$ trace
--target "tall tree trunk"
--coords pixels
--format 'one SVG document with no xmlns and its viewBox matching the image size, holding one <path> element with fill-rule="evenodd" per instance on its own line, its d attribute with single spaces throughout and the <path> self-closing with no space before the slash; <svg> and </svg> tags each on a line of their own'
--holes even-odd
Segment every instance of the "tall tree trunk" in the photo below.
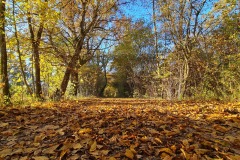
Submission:
<svg viewBox="0 0 240 160">
<path fill-rule="evenodd" d="M 14 24 L 15 36 L 17 43 L 17 49 L 19 61 L 21 73 L 25 86 L 26 85 L 28 92 L 28 93 L 32 95 L 33 92 L 32 91 L 28 83 L 27 82 L 26 77 L 24 72 L 22 59 L 20 48 L 20 44 L 17 31 L 17 28 L 15 16 L 15 0 L 12 1 L 13 13 L 13 18 Z"/>
<path fill-rule="evenodd" d="M 40 22 L 40 27 L 39 25 L 38 31 L 36 36 L 36 40 L 35 37 L 34 31 L 33 29 L 32 20 L 30 12 L 28 12 L 28 28 L 29 26 L 30 35 L 32 46 L 34 60 L 35 74 L 35 80 L 36 92 L 35 90 L 36 97 L 41 99 L 42 97 L 42 92 L 40 76 L 40 64 L 39 51 L 39 47 L 42 34 L 43 30 L 43 22 Z"/>
<path fill-rule="evenodd" d="M 79 76 L 78 71 L 76 68 L 73 72 L 72 70 L 71 77 L 72 75 L 72 83 L 74 84 L 74 88 L 73 95 L 76 96 L 77 96 L 78 92 L 79 82 L 78 74 Z"/>
<path fill-rule="evenodd" d="M 35 64 L 34 62 L 35 72 L 35 77 L 36 83 L 35 81 L 36 89 L 36 95 L 38 98 L 42 98 L 42 89 L 41 85 L 40 72 L 40 64 L 39 51 L 38 46 L 34 45 L 34 54 L 35 62 L 34 60 Z"/>
<path fill-rule="evenodd" d="M 104 73 L 104 83 L 102 87 L 100 89 L 99 93 L 99 97 L 104 97 L 104 91 L 107 86 L 108 81 L 107 80 L 107 72 L 106 68 L 107 66 L 107 62 L 105 62 L 105 56 L 103 53 L 103 60 L 102 61 Z"/>
<path fill-rule="evenodd" d="M 73 56 L 71 60 L 68 64 L 68 65 L 64 74 L 63 80 L 62 80 L 60 88 L 61 88 L 61 96 L 63 96 L 65 94 L 68 84 L 70 77 L 72 71 L 75 66 L 76 60 L 78 60 L 74 57 L 78 55 L 75 54 L 75 56 Z"/>
<path fill-rule="evenodd" d="M 0 42 L 1 60 L 1 72 L 3 87 L 3 95 L 5 99 L 5 103 L 8 104 L 10 101 L 9 82 L 8 79 L 7 62 L 8 57 L 7 56 L 6 44 L 5 31 L 5 5 L 6 1 L 5 0 L 1 0 L 0 3 Z"/>
<path fill-rule="evenodd" d="M 60 88 L 61 88 L 61 95 L 62 97 L 65 93 L 68 85 L 68 83 L 70 79 L 71 72 L 73 71 L 76 66 L 76 64 L 79 60 L 79 54 L 81 51 L 83 46 L 84 40 L 84 38 L 82 38 L 78 41 L 77 46 L 75 50 L 75 54 L 72 57 L 69 63 L 68 64 L 65 72 L 64 75 Z M 83 61 L 85 62 L 80 63 L 80 67 L 81 66 L 87 62 L 88 61 Z"/>
</svg>

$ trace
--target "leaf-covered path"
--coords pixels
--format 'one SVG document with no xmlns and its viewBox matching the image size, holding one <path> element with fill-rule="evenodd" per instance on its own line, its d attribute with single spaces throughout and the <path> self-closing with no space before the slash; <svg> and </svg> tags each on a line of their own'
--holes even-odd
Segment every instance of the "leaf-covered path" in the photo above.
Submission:
<svg viewBox="0 0 240 160">
<path fill-rule="evenodd" d="M 124 159 L 132 159 L 155 160 L 161 159 L 170 160 L 193 159 L 191 160 L 210 159 L 227 159 L 240 160 L 240 103 L 228 103 L 223 104 L 216 102 L 173 102 L 141 99 L 85 99 L 83 100 L 54 103 L 32 104 L 32 106 L 4 108 L 0 108 L 0 160 L 14 160 L 30 160 L 67 159 L 71 160 L 80 159 L 101 159 L 105 160 Z"/>
</svg>

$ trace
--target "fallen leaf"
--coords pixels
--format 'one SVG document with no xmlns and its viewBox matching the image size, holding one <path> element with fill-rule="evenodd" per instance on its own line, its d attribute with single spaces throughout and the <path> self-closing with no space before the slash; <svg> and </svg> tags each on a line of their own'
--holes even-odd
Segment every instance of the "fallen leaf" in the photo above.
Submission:
<svg viewBox="0 0 240 160">
<path fill-rule="evenodd" d="M 162 144 L 162 142 L 159 138 L 155 138 L 154 141 L 159 144 Z"/>
<path fill-rule="evenodd" d="M 0 157 L 3 158 L 5 157 L 13 154 L 12 151 L 12 149 L 5 149 L 1 151 L 0 152 Z"/>
<path fill-rule="evenodd" d="M 145 142 L 149 141 L 148 137 L 146 136 L 142 137 L 139 139 L 143 142 Z"/>
<path fill-rule="evenodd" d="M 130 149 L 126 149 L 125 156 L 131 159 L 135 158 L 134 157 L 134 154 L 133 153 Z"/>
<path fill-rule="evenodd" d="M 158 150 L 159 153 L 164 152 L 169 154 L 170 155 L 175 155 L 171 149 L 167 148 L 162 148 Z"/>
<path fill-rule="evenodd" d="M 62 150 L 60 154 L 59 159 L 61 160 L 69 150 L 70 149 L 65 149 L 67 150 Z"/>
<path fill-rule="evenodd" d="M 28 160 L 28 156 L 23 156 L 25 157 L 22 157 L 18 160 Z"/>
<path fill-rule="evenodd" d="M 110 151 L 111 150 L 102 150 L 101 153 L 105 156 L 107 156 Z"/>
<path fill-rule="evenodd" d="M 206 153 L 210 151 L 206 149 L 195 149 L 195 153 L 196 151 L 197 155 L 201 155 Z"/>
<path fill-rule="evenodd" d="M 80 158 L 80 156 L 78 155 L 74 155 L 70 157 L 69 156 L 69 160 L 79 160 Z"/>
<path fill-rule="evenodd" d="M 49 158 L 45 156 L 37 156 L 35 157 L 31 157 L 35 160 L 49 160 Z"/>
<path fill-rule="evenodd" d="M 190 155 L 186 152 L 185 153 L 184 149 L 180 148 L 182 149 L 180 149 L 183 154 L 185 158 L 186 159 L 190 159 Z"/>
<path fill-rule="evenodd" d="M 213 126 L 214 129 L 220 132 L 223 132 L 224 133 L 230 130 L 232 128 L 227 128 L 223 126 L 216 124 Z"/>
<path fill-rule="evenodd" d="M 100 135 L 104 133 L 104 129 L 100 129 L 98 132 L 99 135 L 100 133 Z"/>
<path fill-rule="evenodd" d="M 9 123 L 0 123 L 0 127 L 5 127 L 9 125 Z"/>
<path fill-rule="evenodd" d="M 240 160 L 240 155 L 228 155 L 227 157 L 232 160 Z"/>
<path fill-rule="evenodd" d="M 46 136 L 42 133 L 40 134 L 36 136 L 35 135 L 34 142 L 35 143 L 40 143 Z"/>
<path fill-rule="evenodd" d="M 91 152 L 95 151 L 97 146 L 97 142 L 95 140 L 91 146 L 89 151 Z"/>
<path fill-rule="evenodd" d="M 56 149 L 58 148 L 59 144 L 57 145 L 55 145 L 51 147 L 45 149 L 44 148 L 42 152 L 45 154 L 54 154 Z"/>
<path fill-rule="evenodd" d="M 82 128 L 84 129 L 81 129 L 77 132 L 80 134 L 84 134 L 93 132 L 92 131 L 92 129 L 90 128 Z"/>
<path fill-rule="evenodd" d="M 76 143 L 75 144 L 74 143 L 72 147 L 74 148 L 72 149 L 81 149 L 83 147 L 80 143 Z"/>
<path fill-rule="evenodd" d="M 26 148 L 25 147 L 24 152 L 29 154 L 35 151 L 36 150 L 38 149 L 36 148 Z"/>
</svg>

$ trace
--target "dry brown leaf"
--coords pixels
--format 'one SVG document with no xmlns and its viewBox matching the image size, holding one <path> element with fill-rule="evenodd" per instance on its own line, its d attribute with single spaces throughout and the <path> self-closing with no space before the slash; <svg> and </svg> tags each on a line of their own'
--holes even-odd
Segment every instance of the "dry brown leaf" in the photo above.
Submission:
<svg viewBox="0 0 240 160">
<path fill-rule="evenodd" d="M 54 154 L 55 152 L 55 151 L 59 145 L 59 144 L 52 146 L 48 148 L 45 149 L 44 148 L 42 152 L 45 154 Z"/>
<path fill-rule="evenodd" d="M 240 160 L 240 155 L 228 155 L 227 157 L 232 160 Z"/>
<path fill-rule="evenodd" d="M 49 158 L 45 156 L 34 156 L 36 157 L 32 157 L 32 159 L 37 160 L 49 160 Z"/>
<path fill-rule="evenodd" d="M 105 156 L 107 156 L 110 151 L 111 150 L 102 150 L 101 153 Z"/>
<path fill-rule="evenodd" d="M 195 151 L 197 155 L 201 155 L 206 153 L 210 151 L 206 149 L 195 149 Z"/>
<path fill-rule="evenodd" d="M 69 150 L 70 149 L 65 149 L 67 150 L 62 150 L 60 154 L 59 159 L 61 160 Z"/>
<path fill-rule="evenodd" d="M 36 150 L 38 149 L 36 148 L 25 148 L 24 151 L 24 153 L 28 153 L 29 154 L 35 151 Z"/>
<path fill-rule="evenodd" d="M 12 149 L 5 149 L 1 151 L 0 152 L 0 157 L 3 158 L 7 156 L 12 155 Z"/>
<path fill-rule="evenodd" d="M 164 143 L 158 138 L 154 138 L 154 141 L 159 144 L 160 144 Z"/>
<path fill-rule="evenodd" d="M 134 157 L 134 154 L 133 153 L 130 149 L 126 149 L 125 154 L 125 156 L 131 159 L 135 158 Z"/>
<path fill-rule="evenodd" d="M 185 149 L 180 148 L 182 149 L 180 149 L 185 158 L 186 159 L 190 159 L 190 155 L 188 153 L 183 150 Z"/>
<path fill-rule="evenodd" d="M 72 149 L 81 149 L 83 147 L 80 143 L 76 143 L 75 144 L 74 143 L 72 147 L 74 148 Z"/>
<path fill-rule="evenodd" d="M 0 125 L 0 127 L 5 127 L 9 125 L 9 123 L 5 123 L 1 122 Z"/>
<path fill-rule="evenodd" d="M 182 140 L 183 145 L 187 148 L 189 148 L 189 143 L 187 139 L 183 139 L 185 140 Z"/>
<path fill-rule="evenodd" d="M 81 159 L 79 155 L 74 155 L 68 158 L 70 160 L 77 160 Z"/>
<path fill-rule="evenodd" d="M 230 130 L 232 128 L 227 128 L 223 126 L 216 124 L 212 127 L 215 129 L 220 132 L 223 132 L 224 133 Z"/>
<path fill-rule="evenodd" d="M 145 142 L 149 141 L 148 137 L 146 136 L 142 137 L 139 139 L 143 142 Z"/>
<path fill-rule="evenodd" d="M 47 137 L 42 133 L 40 133 L 40 134 L 35 136 L 34 141 L 34 143 L 39 143 L 45 138 Z"/>
<path fill-rule="evenodd" d="M 89 151 L 92 152 L 94 152 L 96 150 L 97 146 L 97 142 L 95 140 L 91 146 Z"/>
<path fill-rule="evenodd" d="M 28 160 L 28 156 L 23 156 L 25 157 L 22 157 L 18 160 Z"/>
<path fill-rule="evenodd" d="M 99 135 L 100 133 L 100 135 L 104 133 L 105 132 L 104 129 L 100 129 L 98 132 Z"/>
<path fill-rule="evenodd" d="M 158 153 L 164 152 L 169 154 L 170 155 L 175 155 L 171 149 L 167 148 L 162 148 L 158 150 L 160 152 Z"/>
<path fill-rule="evenodd" d="M 192 160 L 199 160 L 199 159 L 197 155 L 198 154 L 193 154 L 191 158 L 189 159 Z"/>
</svg>

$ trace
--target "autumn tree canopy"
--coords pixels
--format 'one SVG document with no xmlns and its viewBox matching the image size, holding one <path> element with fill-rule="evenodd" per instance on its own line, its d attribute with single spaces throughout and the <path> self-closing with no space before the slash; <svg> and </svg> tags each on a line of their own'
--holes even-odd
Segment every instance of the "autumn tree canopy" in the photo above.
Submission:
<svg viewBox="0 0 240 160">
<path fill-rule="evenodd" d="M 239 77 L 239 7 L 235 0 L 225 1 L 194 0 L 188 1 L 169 1 L 155 0 L 148 2 L 141 0 L 135 2 L 119 0 L 99 0 L 95 1 L 89 0 L 65 0 L 57 1 L 53 0 L 37 1 L 8 0 L 1 2 L 1 67 L 1 102 L 5 96 L 10 97 L 16 101 L 21 101 L 25 98 L 43 100 L 65 97 L 93 96 L 108 97 L 159 97 L 166 99 L 202 98 L 207 99 L 238 99 L 240 94 Z"/>
</svg>

